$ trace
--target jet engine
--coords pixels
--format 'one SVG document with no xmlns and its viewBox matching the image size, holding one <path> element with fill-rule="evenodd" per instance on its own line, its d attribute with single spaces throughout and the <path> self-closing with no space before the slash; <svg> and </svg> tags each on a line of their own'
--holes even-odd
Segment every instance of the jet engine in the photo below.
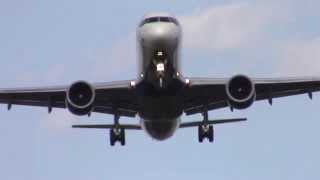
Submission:
<svg viewBox="0 0 320 180">
<path fill-rule="evenodd" d="M 71 113 L 81 116 L 82 115 L 86 115 L 90 113 L 93 107 L 93 103 L 95 99 L 95 91 L 93 87 L 88 83 L 84 81 L 77 81 L 70 86 L 66 93 L 66 103 L 67 107 Z"/>
<path fill-rule="evenodd" d="M 247 108 L 252 105 L 255 100 L 256 97 L 255 86 L 251 79 L 246 76 L 242 75 L 237 75 L 232 77 L 229 81 L 226 86 L 226 92 L 230 106 L 233 108 L 239 109 L 243 109 Z"/>
</svg>

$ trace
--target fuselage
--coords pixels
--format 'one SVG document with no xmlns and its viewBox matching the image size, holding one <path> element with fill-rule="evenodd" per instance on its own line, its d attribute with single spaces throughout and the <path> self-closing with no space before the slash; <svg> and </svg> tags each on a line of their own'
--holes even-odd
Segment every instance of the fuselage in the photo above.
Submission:
<svg viewBox="0 0 320 180">
<path fill-rule="evenodd" d="M 154 14 L 146 15 L 137 28 L 137 39 L 139 62 L 139 77 L 140 81 L 139 98 L 139 104 L 140 108 L 139 115 L 141 118 L 141 124 L 144 130 L 153 138 L 159 140 L 163 140 L 171 137 L 179 126 L 180 122 L 179 118 L 183 111 L 180 92 L 184 85 L 183 81 L 181 81 L 180 74 L 179 58 L 181 38 L 181 28 L 177 20 L 173 17 L 167 14 L 160 13 L 158 14 Z"/>
</svg>

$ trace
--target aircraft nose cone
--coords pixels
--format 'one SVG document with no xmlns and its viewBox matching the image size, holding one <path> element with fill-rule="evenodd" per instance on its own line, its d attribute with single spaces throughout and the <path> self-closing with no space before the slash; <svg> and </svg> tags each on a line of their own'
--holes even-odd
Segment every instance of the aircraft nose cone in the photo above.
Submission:
<svg viewBox="0 0 320 180">
<path fill-rule="evenodd" d="M 153 32 L 152 33 L 151 35 L 150 33 L 151 38 L 150 39 L 154 41 L 166 41 L 170 40 L 171 37 L 172 39 L 172 35 L 170 34 L 170 30 L 167 28 L 155 28 Z"/>
<path fill-rule="evenodd" d="M 152 46 L 157 45 L 162 46 L 170 46 L 176 44 L 179 38 L 179 32 L 176 26 L 169 24 L 160 24 L 153 26 L 151 25 L 143 28 L 140 35 L 143 40 L 145 45 L 148 46 Z"/>
</svg>

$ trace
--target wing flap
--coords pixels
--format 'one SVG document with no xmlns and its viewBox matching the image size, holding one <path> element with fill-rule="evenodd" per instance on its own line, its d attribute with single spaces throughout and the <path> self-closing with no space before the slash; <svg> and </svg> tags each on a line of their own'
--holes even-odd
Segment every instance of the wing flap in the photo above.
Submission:
<svg viewBox="0 0 320 180">
<path fill-rule="evenodd" d="M 121 124 L 117 126 L 113 124 L 83 124 L 81 125 L 73 125 L 72 128 L 77 128 L 94 129 L 112 129 L 117 127 L 119 128 L 123 128 L 129 130 L 140 130 L 142 129 L 140 125 L 126 124 Z"/>
<path fill-rule="evenodd" d="M 245 121 L 248 119 L 244 118 L 236 118 L 232 119 L 222 119 L 210 120 L 205 123 L 209 124 L 219 124 L 232 123 Z M 195 122 L 190 122 L 182 123 L 179 128 L 182 128 L 195 127 L 203 124 L 203 121 L 199 121 Z"/>
</svg>

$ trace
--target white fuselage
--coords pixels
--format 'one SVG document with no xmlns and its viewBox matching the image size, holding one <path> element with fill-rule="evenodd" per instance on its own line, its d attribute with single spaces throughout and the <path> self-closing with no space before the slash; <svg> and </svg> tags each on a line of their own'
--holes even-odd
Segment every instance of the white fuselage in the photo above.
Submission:
<svg viewBox="0 0 320 180">
<path fill-rule="evenodd" d="M 179 117 L 182 115 L 182 109 L 178 94 L 181 86 L 179 67 L 179 58 L 181 38 L 181 28 L 176 19 L 169 15 L 165 14 L 154 14 L 145 17 L 137 29 L 137 40 L 139 60 L 139 77 L 143 83 L 143 87 L 141 91 L 140 102 L 140 110 L 139 115 L 142 119 L 141 123 L 144 130 L 155 139 L 163 140 L 173 135 L 180 123 Z"/>
<path fill-rule="evenodd" d="M 160 22 L 156 22 L 148 23 L 138 27 L 137 32 L 138 49 L 139 57 L 139 62 L 142 64 L 139 64 L 139 68 L 140 75 L 146 73 L 145 71 L 148 69 L 150 64 L 154 58 L 156 51 L 161 51 L 165 52 L 172 64 L 174 68 L 178 71 L 180 67 L 179 66 L 179 55 L 180 51 L 181 33 L 181 27 L 173 23 L 167 22 Z"/>
</svg>

